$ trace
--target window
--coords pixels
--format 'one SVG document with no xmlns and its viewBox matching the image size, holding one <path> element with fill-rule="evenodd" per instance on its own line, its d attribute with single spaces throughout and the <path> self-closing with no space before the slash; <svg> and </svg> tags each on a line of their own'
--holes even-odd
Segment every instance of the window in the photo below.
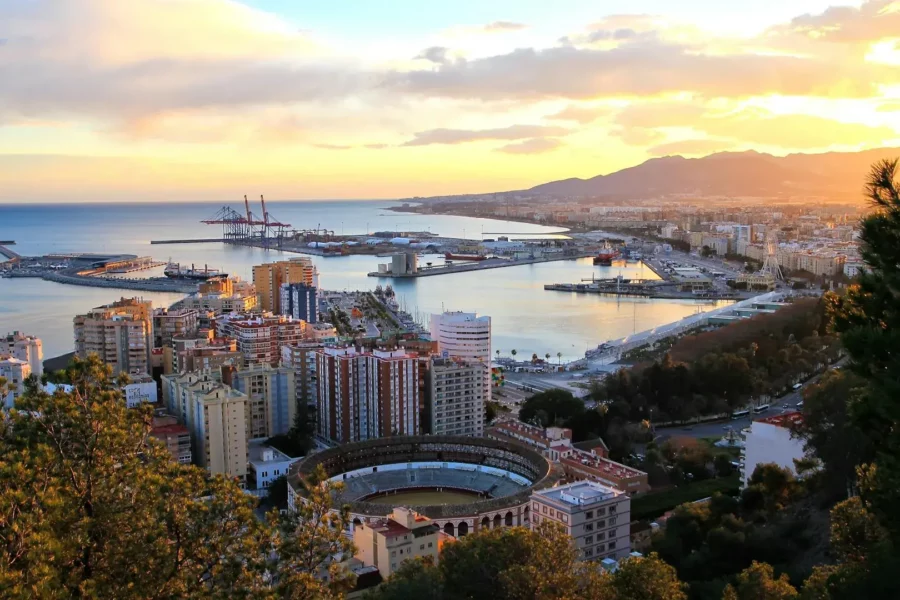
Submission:
<svg viewBox="0 0 900 600">
<path fill-rule="evenodd" d="M 584 542 L 585 545 L 592 544 L 593 542 L 593 536 L 591 535 L 585 537 Z"/>
<path fill-rule="evenodd" d="M 564 523 L 568 523 L 568 516 L 564 514 L 562 516 L 562 520 Z"/>
<path fill-rule="evenodd" d="M 420 550 L 424 550 L 425 549 L 425 545 L 423 544 L 420 545 Z"/>
<path fill-rule="evenodd" d="M 610 519 L 609 517 L 609 524 L 610 526 L 614 526 L 616 523 L 616 519 L 615 517 L 611 517 Z"/>
<path fill-rule="evenodd" d="M 592 519 L 594 514 L 593 511 L 587 511 L 585 515 L 585 518 L 588 519 Z"/>
<path fill-rule="evenodd" d="M 545 514 L 547 514 L 548 510 L 546 506 L 543 506 L 542 508 L 542 512 Z"/>
<path fill-rule="evenodd" d="M 609 507 L 609 513 L 611 514 L 616 513 L 616 509 L 617 509 L 616 505 L 613 505 Z"/>
<path fill-rule="evenodd" d="M 608 548 L 610 550 L 612 550 L 616 548 L 616 543 L 615 541 L 611 541 L 610 543 L 609 541 Z"/>
<path fill-rule="evenodd" d="M 584 554 L 586 557 L 590 557 L 593 556 L 593 550 L 589 548 L 587 549 L 585 549 Z"/>
<path fill-rule="evenodd" d="M 392 557 L 396 557 L 396 551 L 392 551 L 391 554 Z"/>
<path fill-rule="evenodd" d="M 593 524 L 588 523 L 590 524 L 585 524 L 584 527 L 585 531 L 593 531 L 594 529 L 594 528 Z"/>
<path fill-rule="evenodd" d="M 603 528 L 606 526 L 606 520 L 600 520 L 596 522 L 598 529 Z"/>
<path fill-rule="evenodd" d="M 428 548 L 432 548 L 434 543 L 430 542 L 427 544 Z"/>
</svg>

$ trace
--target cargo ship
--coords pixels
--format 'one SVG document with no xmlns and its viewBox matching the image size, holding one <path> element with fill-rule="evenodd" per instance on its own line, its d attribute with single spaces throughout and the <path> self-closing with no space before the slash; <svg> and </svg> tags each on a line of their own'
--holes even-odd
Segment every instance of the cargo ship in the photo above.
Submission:
<svg viewBox="0 0 900 600">
<path fill-rule="evenodd" d="M 597 256 L 594 257 L 593 262 L 594 265 L 605 266 L 611 266 L 613 260 L 619 257 L 619 253 L 606 243 Z"/>
<path fill-rule="evenodd" d="M 222 277 L 226 274 L 216 269 L 210 269 L 205 264 L 203 269 L 196 269 L 192 263 L 190 269 L 183 267 L 178 263 L 173 263 L 169 262 L 164 270 L 164 276 L 174 279 L 205 280 L 217 277 Z"/>
<path fill-rule="evenodd" d="M 487 256 L 476 254 L 466 255 L 468 254 L 455 254 L 450 252 L 446 252 L 444 256 L 448 260 L 475 261 L 482 261 L 487 259 Z"/>
</svg>

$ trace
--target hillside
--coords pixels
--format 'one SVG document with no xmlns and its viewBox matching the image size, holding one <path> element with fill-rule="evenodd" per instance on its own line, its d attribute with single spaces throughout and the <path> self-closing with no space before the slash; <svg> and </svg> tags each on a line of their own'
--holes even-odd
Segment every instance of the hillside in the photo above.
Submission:
<svg viewBox="0 0 900 600">
<path fill-rule="evenodd" d="M 750 151 L 738 153 L 719 153 L 696 159 L 673 156 L 651 159 L 639 165 L 588 179 L 571 178 L 539 185 L 527 190 L 531 193 L 553 196 L 619 196 L 638 197 L 689 194 L 737 196 L 750 196 L 790 194 L 814 194 L 859 195 L 860 184 L 872 163 L 880 159 L 900 157 L 900 148 L 880 148 L 854 153 L 796 154 L 779 157 Z"/>
</svg>

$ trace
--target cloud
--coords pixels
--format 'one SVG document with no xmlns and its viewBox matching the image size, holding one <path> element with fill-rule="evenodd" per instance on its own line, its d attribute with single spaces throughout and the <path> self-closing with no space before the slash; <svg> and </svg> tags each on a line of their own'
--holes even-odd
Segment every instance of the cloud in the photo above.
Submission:
<svg viewBox="0 0 900 600">
<path fill-rule="evenodd" d="M 347 150 L 355 148 L 350 145 L 344 145 L 324 143 L 314 144 L 314 147 L 327 150 Z"/>
<path fill-rule="evenodd" d="M 612 109 L 602 106 L 589 106 L 573 104 L 564 108 L 558 112 L 548 117 L 549 119 L 556 120 L 576 122 L 582 124 L 592 123 L 602 117 L 610 114 Z"/>
<path fill-rule="evenodd" d="M 877 106 L 876 110 L 879 112 L 884 112 L 889 113 L 896 112 L 900 112 L 900 100 L 896 100 L 894 101 L 889 101 L 881 103 Z"/>
<path fill-rule="evenodd" d="M 433 46 L 424 50 L 417 56 L 415 58 L 429 61 L 438 64 L 443 64 L 449 62 L 447 55 L 449 48 L 438 46 Z"/>
<path fill-rule="evenodd" d="M 483 25 L 482 31 L 489 33 L 516 31 L 527 29 L 527 25 L 520 23 L 508 21 L 495 21 L 484 26 Z"/>
<path fill-rule="evenodd" d="M 58 0 L 51 3 L 3 3 L 4 31 L 9 40 L 0 53 L 0 111 L 32 116 L 83 115 L 103 119 L 133 119 L 164 112 L 209 107 L 322 101 L 341 98 L 375 87 L 368 74 L 347 63 L 318 55 L 310 41 L 276 17 L 228 0 L 183 0 L 175 3 L 152 0 Z"/>
<path fill-rule="evenodd" d="M 364 144 L 364 148 L 369 149 L 377 149 L 375 150 L 389 148 L 390 146 L 389 144 L 381 143 L 371 143 L 369 144 Z"/>
<path fill-rule="evenodd" d="M 497 151 L 512 154 L 540 154 L 552 151 L 563 145 L 562 141 L 554 138 L 534 138 L 509 144 L 497 149 Z"/>
<path fill-rule="evenodd" d="M 648 154 L 655 157 L 674 155 L 685 155 L 689 156 L 704 155 L 729 150 L 734 147 L 734 143 L 727 141 L 708 139 L 689 139 L 665 143 L 652 147 L 647 150 Z"/>
<path fill-rule="evenodd" d="M 394 72 L 386 84 L 404 92 L 423 96 L 496 100 L 516 98 L 533 100 L 564 98 L 589 99 L 627 95 L 653 95 L 678 92 L 691 92 L 708 96 L 742 97 L 767 94 L 863 97 L 877 93 L 877 84 L 900 80 L 900 70 L 869 64 L 845 64 L 812 56 L 803 57 L 756 54 L 705 54 L 682 44 L 651 39 L 641 39 L 608 49 L 596 49 L 565 46 L 543 49 L 526 48 L 490 57 L 442 64 L 436 69 Z"/>
<path fill-rule="evenodd" d="M 900 32 L 900 3 L 895 0 L 866 0 L 860 7 L 842 6 L 833 6 L 818 14 L 807 14 L 793 18 L 789 24 L 772 27 L 766 34 L 770 37 L 776 38 L 791 36 L 798 36 L 821 42 L 835 42 L 867 45 L 871 42 L 890 37 L 897 37 Z"/>
<path fill-rule="evenodd" d="M 415 133 L 413 139 L 406 142 L 401 146 L 421 146 L 437 144 L 458 144 L 476 141 L 491 140 L 514 140 L 530 138 L 567 135 L 571 130 L 561 127 L 534 125 L 514 125 L 503 128 L 477 130 L 463 129 L 434 129 Z"/>
</svg>

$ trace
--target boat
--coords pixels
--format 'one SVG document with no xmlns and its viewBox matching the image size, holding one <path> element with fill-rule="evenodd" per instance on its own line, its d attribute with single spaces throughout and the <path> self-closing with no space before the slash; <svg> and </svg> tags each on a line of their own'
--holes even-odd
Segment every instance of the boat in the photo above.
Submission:
<svg viewBox="0 0 900 600">
<path fill-rule="evenodd" d="M 465 254 L 455 254 L 447 251 L 444 255 L 445 259 L 450 260 L 475 261 L 482 261 L 487 259 L 487 256 L 476 254 L 467 255 Z"/>
<path fill-rule="evenodd" d="M 619 253 L 607 243 L 606 243 L 599 253 L 594 257 L 593 262 L 594 265 L 607 266 L 611 266 L 613 260 L 619 257 Z"/>
<path fill-rule="evenodd" d="M 176 279 L 203 280 L 213 279 L 212 278 L 225 276 L 225 273 L 216 269 L 211 269 L 204 265 L 203 269 L 196 269 L 193 264 L 189 269 L 184 267 L 178 263 L 169 262 L 164 269 L 164 275 L 169 278 Z"/>
</svg>

